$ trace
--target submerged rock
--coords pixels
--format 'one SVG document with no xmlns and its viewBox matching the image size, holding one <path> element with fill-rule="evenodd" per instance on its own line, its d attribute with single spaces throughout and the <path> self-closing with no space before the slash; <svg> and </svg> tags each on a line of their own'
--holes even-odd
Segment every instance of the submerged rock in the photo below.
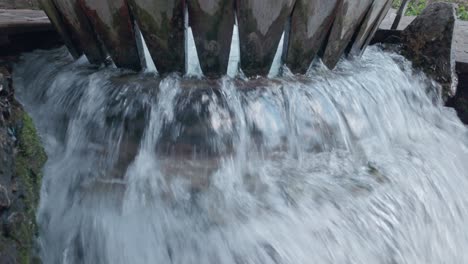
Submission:
<svg viewBox="0 0 468 264">
<path fill-rule="evenodd" d="M 371 8 L 368 13 L 356 35 L 354 41 L 350 44 L 349 48 L 349 52 L 353 55 L 361 55 L 379 27 L 379 26 L 391 7 L 392 1 L 390 0 L 375 0 L 372 4 Z"/>
<path fill-rule="evenodd" d="M 71 55 L 77 60 L 84 52 L 80 49 L 80 44 L 77 40 L 73 38 L 70 31 L 66 28 L 65 24 L 61 15 L 57 9 L 53 0 L 39 0 L 42 10 L 46 13 L 50 20 L 52 24 L 68 49 Z"/>
<path fill-rule="evenodd" d="M 453 44 L 453 37 L 456 20 L 456 15 L 454 5 L 447 3 L 433 3 L 426 8 L 401 34 L 402 50 L 403 55 L 412 61 L 414 66 L 422 70 L 442 86 L 442 96 L 445 102 L 449 98 L 455 95 L 458 82 L 455 70 L 455 64 Z"/>
</svg>

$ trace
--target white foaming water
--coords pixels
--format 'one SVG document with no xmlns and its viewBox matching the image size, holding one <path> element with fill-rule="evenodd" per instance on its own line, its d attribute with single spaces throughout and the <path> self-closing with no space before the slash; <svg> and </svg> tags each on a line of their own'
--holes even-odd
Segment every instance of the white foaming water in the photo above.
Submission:
<svg viewBox="0 0 468 264">
<path fill-rule="evenodd" d="M 280 74 L 280 70 L 282 65 L 282 61 L 281 63 L 283 53 L 284 45 L 285 33 L 283 32 L 273 61 L 269 72 L 268 75 L 269 78 L 273 78 L 279 76 Z"/>
<path fill-rule="evenodd" d="M 30 53 L 16 66 L 14 81 L 20 99 L 33 117 L 44 140 L 49 157 L 44 174 L 39 216 L 41 257 L 44 263 L 282 263 L 468 263 L 468 193 L 468 133 L 453 111 L 443 107 L 427 95 L 429 81 L 423 75 L 413 74 L 408 63 L 400 57 L 371 48 L 361 60 L 341 62 L 336 71 L 311 70 L 311 77 L 285 77 L 281 79 L 244 81 L 227 78 L 207 84 L 172 76 L 162 79 L 125 73 L 115 69 L 96 70 L 79 62 L 72 62 L 64 50 Z"/>
<path fill-rule="evenodd" d="M 203 73 L 200 64 L 197 51 L 196 48 L 192 30 L 191 27 L 187 27 L 186 32 L 187 53 L 186 72 L 187 77 L 202 77 Z"/>
<path fill-rule="evenodd" d="M 236 18 L 236 22 L 233 29 L 233 34 L 231 44 L 229 62 L 227 72 L 227 76 L 232 77 L 232 78 L 236 77 L 239 71 L 240 63 L 240 48 L 239 35 L 239 31 L 237 23 L 237 16 Z"/>
<path fill-rule="evenodd" d="M 140 59 L 143 63 L 142 64 L 144 71 L 148 73 L 153 73 L 157 74 L 158 72 L 155 65 L 143 36 L 136 22 L 135 25 L 135 33 L 136 43 L 137 43 L 140 55 Z"/>
</svg>

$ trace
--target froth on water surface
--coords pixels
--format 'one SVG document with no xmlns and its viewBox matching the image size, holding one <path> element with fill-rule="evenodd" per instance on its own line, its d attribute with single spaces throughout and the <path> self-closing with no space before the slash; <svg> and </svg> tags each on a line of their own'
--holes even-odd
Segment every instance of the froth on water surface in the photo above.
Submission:
<svg viewBox="0 0 468 264">
<path fill-rule="evenodd" d="M 281 78 L 246 80 L 226 78 L 216 81 L 188 79 L 173 75 L 162 78 L 112 69 L 95 69 L 81 61 L 73 62 L 63 50 L 39 51 L 25 55 L 16 67 L 14 80 L 19 98 L 33 117 L 42 135 L 49 157 L 45 170 L 38 220 L 40 228 L 39 245 L 44 263 L 346 263 L 468 263 L 468 193 L 468 133 L 453 111 L 443 107 L 428 91 L 430 80 L 412 71 L 410 64 L 397 55 L 385 53 L 374 47 L 368 50 L 361 60 L 342 61 L 334 72 L 320 68 L 312 69 L 309 77 L 287 76 Z"/>
</svg>

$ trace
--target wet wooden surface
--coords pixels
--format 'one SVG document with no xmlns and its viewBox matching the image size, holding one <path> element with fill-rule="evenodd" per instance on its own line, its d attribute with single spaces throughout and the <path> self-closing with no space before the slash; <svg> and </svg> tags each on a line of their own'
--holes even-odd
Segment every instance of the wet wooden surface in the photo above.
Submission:
<svg viewBox="0 0 468 264">
<path fill-rule="evenodd" d="M 232 38 L 233 28 L 235 21 L 234 4 L 234 0 L 188 0 L 189 22 L 192 29 L 199 59 L 202 70 L 205 76 L 212 77 L 219 77 L 227 73 Z"/>
<path fill-rule="evenodd" d="M 336 65 L 350 43 L 352 38 L 373 2 L 372 0 L 344 0 L 342 5 L 337 12 L 335 21 L 324 53 L 322 59 L 325 65 L 330 69 L 334 69 Z"/>
<path fill-rule="evenodd" d="M 0 9 L 0 56 L 13 56 L 18 55 L 24 52 L 29 52 L 38 49 L 45 49 L 57 47 L 63 45 L 63 41 L 49 20 L 44 12 L 35 10 L 4 10 Z"/>
<path fill-rule="evenodd" d="M 90 63 L 98 65 L 104 63 L 106 59 L 106 54 L 91 25 L 85 15 L 77 0 L 54 0 L 55 5 L 62 16 L 63 22 L 69 31 L 73 41 L 79 45 L 79 49 L 83 51 Z"/>
<path fill-rule="evenodd" d="M 0 9 L 0 34 L 7 34 L 47 31 L 55 30 L 44 12 L 40 10 L 10 10 Z M 456 61 L 468 63 L 468 21 L 457 21 L 455 36 Z M 395 10 L 391 9 L 379 27 L 383 29 L 389 29 L 395 17 Z M 402 19 L 398 29 L 403 29 L 413 21 L 415 17 L 404 16 Z"/>
<path fill-rule="evenodd" d="M 286 26 L 287 20 L 291 13 L 295 0 L 237 0 L 237 13 L 239 29 L 239 35 L 241 55 L 241 67 L 244 73 L 248 76 L 255 76 L 259 75 L 264 76 L 268 74 L 277 50 L 282 35 Z"/>
<path fill-rule="evenodd" d="M 133 15 L 139 26 L 154 62 L 159 73 L 165 74 L 174 72 L 185 73 L 185 22 L 184 20 L 185 6 L 184 1 L 180 0 L 128 0 Z"/>
<path fill-rule="evenodd" d="M 286 63 L 293 73 L 298 73 L 305 74 L 315 56 L 323 46 L 334 20 L 338 6 L 342 0 L 297 0 L 291 20 L 291 26 L 290 37 L 286 59 Z"/>
<path fill-rule="evenodd" d="M 79 0 L 80 4 L 96 33 L 100 38 L 113 61 L 117 67 L 130 69 L 138 71 L 141 67 L 135 35 L 131 18 L 126 2 L 123 0 L 102 0 L 98 1 L 94 0 Z"/>
<path fill-rule="evenodd" d="M 393 0 L 386 0 L 388 1 L 387 3 L 382 10 L 378 17 L 370 32 L 363 43 L 363 44 L 360 48 L 360 56 L 364 52 L 367 47 L 371 42 L 372 40 L 379 28 L 381 23 L 388 13 L 390 9 L 393 2 Z"/>
<path fill-rule="evenodd" d="M 6 34 L 18 32 L 25 32 L 46 31 L 54 29 L 49 20 L 47 16 L 43 11 L 37 10 L 14 10 L 0 9 L 0 34 Z"/>
</svg>

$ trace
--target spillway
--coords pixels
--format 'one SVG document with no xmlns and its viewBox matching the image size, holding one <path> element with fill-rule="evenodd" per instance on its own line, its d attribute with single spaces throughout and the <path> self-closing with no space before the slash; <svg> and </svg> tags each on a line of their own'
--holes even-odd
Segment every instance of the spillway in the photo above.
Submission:
<svg viewBox="0 0 468 264">
<path fill-rule="evenodd" d="M 333 72 L 318 62 L 302 77 L 285 72 L 281 77 L 249 79 L 224 77 L 217 80 L 201 80 L 173 74 L 163 77 L 108 67 L 102 68 L 89 65 L 84 58 L 74 61 L 66 50 L 38 51 L 24 55 L 15 68 L 14 81 L 19 99 L 32 116 L 44 141 L 49 158 L 45 169 L 38 216 L 40 253 L 43 263 L 180 263 L 276 263 L 468 263 L 468 255 L 462 254 L 468 246 L 468 162 L 468 131 L 453 111 L 443 106 L 434 83 L 423 75 L 412 70 L 410 63 L 398 55 L 372 47 L 365 52 L 362 59 L 342 60 Z"/>
</svg>

